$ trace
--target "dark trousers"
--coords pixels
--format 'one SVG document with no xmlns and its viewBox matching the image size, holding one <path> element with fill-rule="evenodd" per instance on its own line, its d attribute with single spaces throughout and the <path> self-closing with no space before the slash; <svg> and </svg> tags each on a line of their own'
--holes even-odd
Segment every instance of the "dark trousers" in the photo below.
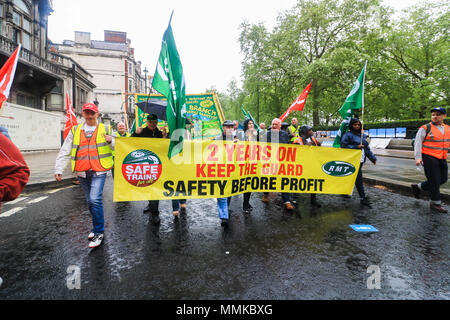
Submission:
<svg viewBox="0 0 450 320">
<path fill-rule="evenodd" d="M 150 212 L 154 215 L 159 215 L 159 200 L 149 200 L 149 206 Z"/>
<path fill-rule="evenodd" d="M 439 202 L 441 201 L 440 190 L 440 185 L 446 183 L 448 179 L 448 165 L 446 159 L 438 159 L 429 155 L 423 154 L 422 158 L 424 166 L 424 170 L 427 181 L 420 184 L 423 191 L 428 191 L 430 196 L 431 201 Z"/>
<path fill-rule="evenodd" d="M 250 202 L 251 192 L 248 192 L 243 194 L 243 206 L 244 210 L 248 208 L 250 205 L 249 200 Z"/>
<path fill-rule="evenodd" d="M 361 199 L 363 199 L 366 197 L 363 184 L 363 180 L 362 171 L 363 163 L 361 163 L 356 180 L 355 185 L 359 194 Z"/>
</svg>

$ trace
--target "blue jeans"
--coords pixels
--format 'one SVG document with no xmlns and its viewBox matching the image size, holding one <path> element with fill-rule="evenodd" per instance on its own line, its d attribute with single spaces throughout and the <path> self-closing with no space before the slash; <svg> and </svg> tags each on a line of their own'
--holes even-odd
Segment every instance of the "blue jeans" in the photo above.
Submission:
<svg viewBox="0 0 450 320">
<path fill-rule="evenodd" d="M 220 220 L 221 219 L 229 219 L 228 204 L 228 198 L 217 198 L 217 203 L 219 215 Z"/>
<path fill-rule="evenodd" d="M 89 210 L 92 216 L 93 222 L 93 231 L 95 234 L 104 233 L 104 215 L 102 194 L 107 174 L 96 175 L 96 173 L 92 171 L 88 171 L 86 174 L 86 178 L 78 177 L 81 186 L 84 191 Z"/>
<path fill-rule="evenodd" d="M 186 199 L 183 199 L 179 200 L 172 200 L 172 205 L 173 211 L 179 211 L 180 209 L 180 204 L 184 204 L 186 203 Z"/>
</svg>

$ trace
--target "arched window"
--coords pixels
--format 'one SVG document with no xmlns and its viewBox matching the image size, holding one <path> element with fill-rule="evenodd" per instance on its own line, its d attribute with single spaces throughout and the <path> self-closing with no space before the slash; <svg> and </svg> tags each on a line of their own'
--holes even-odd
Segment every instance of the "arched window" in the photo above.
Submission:
<svg viewBox="0 0 450 320">
<path fill-rule="evenodd" d="M 27 5 L 23 0 L 13 0 L 13 4 L 20 9 L 26 13 L 30 16 L 31 16 L 31 12 L 29 7 Z"/>
</svg>

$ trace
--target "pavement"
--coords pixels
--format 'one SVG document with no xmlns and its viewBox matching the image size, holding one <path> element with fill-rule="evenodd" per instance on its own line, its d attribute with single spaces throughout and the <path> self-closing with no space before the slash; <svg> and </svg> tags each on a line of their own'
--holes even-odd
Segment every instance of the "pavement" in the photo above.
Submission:
<svg viewBox="0 0 450 320">
<path fill-rule="evenodd" d="M 421 182 L 425 180 L 423 168 L 416 168 L 414 161 L 414 151 L 390 149 L 374 149 L 371 151 L 379 158 L 376 167 L 368 160 L 363 168 L 363 175 L 365 183 L 409 195 L 411 194 L 411 184 Z M 55 181 L 54 176 L 54 168 L 55 160 L 59 150 L 49 150 L 42 152 L 32 152 L 22 153 L 31 171 L 30 179 L 24 191 L 31 192 L 42 189 L 53 188 L 58 188 L 72 183 L 77 180 L 72 173 L 69 162 L 63 174 L 63 181 L 59 182 Z M 440 187 L 443 201 L 450 201 L 450 181 Z"/>
</svg>

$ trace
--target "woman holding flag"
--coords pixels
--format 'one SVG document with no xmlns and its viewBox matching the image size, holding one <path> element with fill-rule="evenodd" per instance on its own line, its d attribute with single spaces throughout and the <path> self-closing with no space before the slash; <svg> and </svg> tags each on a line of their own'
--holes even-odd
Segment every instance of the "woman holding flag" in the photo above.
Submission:
<svg viewBox="0 0 450 320">
<path fill-rule="evenodd" d="M 367 141 L 367 135 L 363 133 L 362 129 L 362 125 L 360 120 L 356 118 L 351 118 L 349 125 L 349 131 L 344 134 L 341 141 L 341 148 L 358 149 L 362 150 L 361 164 L 360 166 L 355 184 L 358 192 L 360 196 L 360 204 L 370 207 L 371 204 L 365 194 L 363 183 L 362 171 L 362 167 L 365 162 L 367 156 L 375 166 L 377 160 L 375 155 L 371 151 L 369 145 Z"/>
</svg>

